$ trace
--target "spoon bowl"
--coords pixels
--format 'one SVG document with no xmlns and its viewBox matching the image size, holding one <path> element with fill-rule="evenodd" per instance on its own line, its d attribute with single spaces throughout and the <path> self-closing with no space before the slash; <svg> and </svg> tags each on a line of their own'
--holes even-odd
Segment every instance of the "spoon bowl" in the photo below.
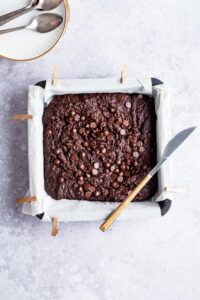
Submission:
<svg viewBox="0 0 200 300">
<path fill-rule="evenodd" d="M 33 0 L 32 3 L 33 7 L 34 5 L 36 9 L 46 11 L 52 10 L 59 6 L 63 1 L 64 0 Z"/>
<path fill-rule="evenodd" d="M 61 25 L 63 21 L 63 17 L 57 14 L 49 13 L 44 13 L 34 18 L 31 23 L 26 27 L 40 33 L 46 33 L 51 31 L 55 29 Z"/>
</svg>

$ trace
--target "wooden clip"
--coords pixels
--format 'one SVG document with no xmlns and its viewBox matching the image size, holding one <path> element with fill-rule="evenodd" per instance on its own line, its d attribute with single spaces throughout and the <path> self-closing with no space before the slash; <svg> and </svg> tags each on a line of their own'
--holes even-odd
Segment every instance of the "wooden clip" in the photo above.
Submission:
<svg viewBox="0 0 200 300">
<path fill-rule="evenodd" d="M 19 114 L 17 115 L 13 115 L 12 118 L 14 120 L 29 120 L 33 119 L 33 116 L 32 115 L 24 114 Z"/>
<path fill-rule="evenodd" d="M 54 86 L 58 84 L 59 78 L 59 72 L 58 65 L 55 65 L 54 70 L 53 76 L 52 85 L 54 85 Z"/>
<path fill-rule="evenodd" d="M 16 203 L 19 204 L 28 203 L 29 202 L 33 202 L 37 201 L 37 198 L 34 196 L 30 197 L 32 196 L 29 196 L 25 197 L 16 199 Z"/>
<path fill-rule="evenodd" d="M 122 65 L 121 80 L 122 85 L 123 84 L 127 84 L 127 68 L 126 64 L 124 64 Z"/>
<path fill-rule="evenodd" d="M 185 189 L 176 187 L 165 187 L 165 189 L 163 189 L 167 192 L 172 193 L 184 193 L 187 191 Z"/>
<path fill-rule="evenodd" d="M 52 230 L 51 235 L 53 236 L 57 236 L 58 235 L 59 225 L 59 221 L 58 217 L 54 217 L 53 220 L 52 226 Z"/>
</svg>

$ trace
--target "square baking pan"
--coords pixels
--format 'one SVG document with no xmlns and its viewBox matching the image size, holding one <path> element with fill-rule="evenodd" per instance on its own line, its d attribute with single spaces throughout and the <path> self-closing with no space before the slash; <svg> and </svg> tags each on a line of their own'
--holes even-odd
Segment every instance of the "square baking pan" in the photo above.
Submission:
<svg viewBox="0 0 200 300">
<path fill-rule="evenodd" d="M 36 197 L 37 201 L 23 204 L 23 213 L 37 217 L 44 221 L 52 221 L 53 217 L 57 216 L 60 221 L 95 221 L 105 219 L 109 213 L 119 204 L 116 202 L 96 202 L 77 200 L 54 200 L 47 194 L 44 188 L 44 172 L 43 149 L 43 127 L 42 120 L 44 109 L 49 103 L 54 95 L 89 93 L 102 93 L 106 92 L 111 93 L 117 92 L 124 93 L 139 93 L 153 95 L 155 102 L 155 109 L 157 117 L 156 132 L 157 130 L 157 155 L 159 160 L 163 150 L 170 137 L 170 115 L 168 90 L 161 80 L 153 78 L 145 79 L 137 81 L 132 79 L 127 79 L 128 84 L 122 85 L 119 79 L 111 78 L 106 79 L 95 79 L 67 80 L 59 81 L 59 85 L 53 86 L 51 81 L 42 81 L 33 86 L 30 86 L 29 90 L 28 113 L 32 115 L 33 119 L 29 120 L 28 127 L 29 176 L 29 190 L 28 194 Z M 143 219 L 157 215 L 160 210 L 162 216 L 166 214 L 170 208 L 172 200 L 172 194 L 167 191 L 171 186 L 171 168 L 169 162 L 162 168 L 158 174 L 158 190 L 155 196 L 147 201 L 137 202 L 132 202 L 127 210 L 123 212 L 119 219 Z"/>
</svg>

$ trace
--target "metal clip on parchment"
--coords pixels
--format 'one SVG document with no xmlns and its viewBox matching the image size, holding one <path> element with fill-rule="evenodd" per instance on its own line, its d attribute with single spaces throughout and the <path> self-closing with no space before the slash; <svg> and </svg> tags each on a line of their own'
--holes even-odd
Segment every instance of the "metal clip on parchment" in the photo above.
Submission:
<svg viewBox="0 0 200 300">
<path fill-rule="evenodd" d="M 55 237 L 56 236 L 58 235 L 59 227 L 59 221 L 58 217 L 54 217 L 52 221 L 52 230 L 51 235 Z"/>
<path fill-rule="evenodd" d="M 53 86 L 57 85 L 59 81 L 59 72 L 58 65 L 55 65 L 54 68 L 53 78 L 52 83 Z"/>
<path fill-rule="evenodd" d="M 124 64 L 122 65 L 121 80 L 122 85 L 123 84 L 127 84 L 127 68 L 126 64 Z"/>
</svg>

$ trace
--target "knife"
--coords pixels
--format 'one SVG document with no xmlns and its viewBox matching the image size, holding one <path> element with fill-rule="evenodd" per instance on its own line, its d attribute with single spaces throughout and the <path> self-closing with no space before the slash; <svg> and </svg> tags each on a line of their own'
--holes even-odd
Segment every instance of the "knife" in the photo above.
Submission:
<svg viewBox="0 0 200 300">
<path fill-rule="evenodd" d="M 136 196 L 140 191 L 149 181 L 158 171 L 171 155 L 188 137 L 194 130 L 197 127 L 192 127 L 184 130 L 175 135 L 168 143 L 165 148 L 164 152 L 160 160 L 157 164 L 143 179 L 139 184 L 129 195 L 115 210 L 111 213 L 105 221 L 100 227 L 100 228 L 104 233 L 111 225 L 127 206 Z"/>
</svg>

